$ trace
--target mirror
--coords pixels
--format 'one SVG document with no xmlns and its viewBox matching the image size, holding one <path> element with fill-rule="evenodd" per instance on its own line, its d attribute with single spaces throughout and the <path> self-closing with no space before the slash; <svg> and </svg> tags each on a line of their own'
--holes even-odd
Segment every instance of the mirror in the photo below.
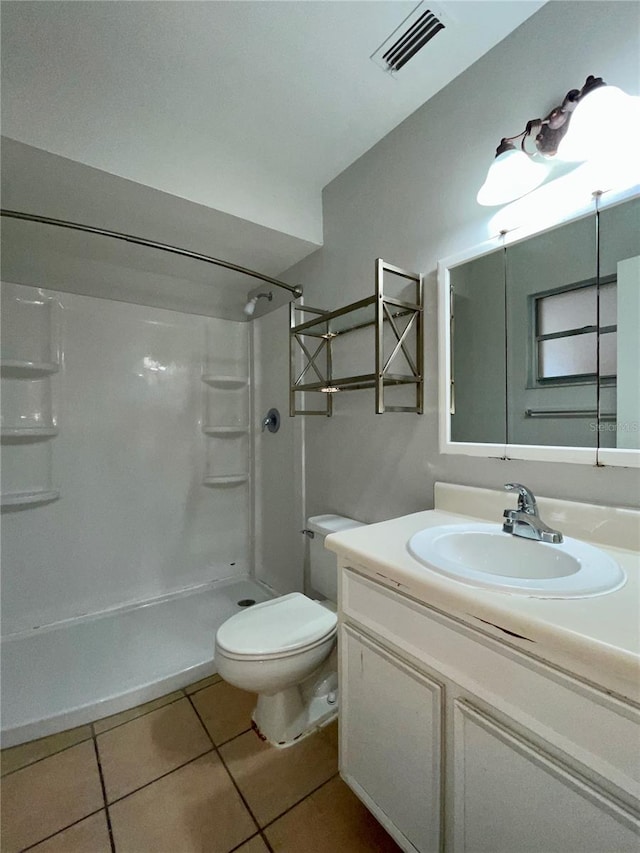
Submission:
<svg viewBox="0 0 640 853">
<path fill-rule="evenodd" d="M 486 245 L 440 264 L 441 314 L 442 452 L 590 462 L 600 460 L 609 464 L 640 464 L 627 452 L 640 450 L 640 197 L 581 213 L 581 217 L 521 240 L 507 234 L 500 245 Z"/>
<path fill-rule="evenodd" d="M 506 443 L 506 368 L 505 351 L 506 341 L 504 249 L 500 249 L 451 269 L 450 274 L 451 323 L 451 391 L 449 407 L 451 416 L 451 440 L 457 442 Z"/>
<path fill-rule="evenodd" d="M 600 300 L 600 324 L 599 347 L 601 416 L 598 426 L 599 447 L 605 449 L 640 450 L 640 198 L 631 201 L 602 211 L 599 216 Z M 603 298 L 607 288 L 614 288 L 613 306 L 608 305 Z"/>
<path fill-rule="evenodd" d="M 596 447 L 598 432 L 588 427 L 597 417 L 597 271 L 595 214 L 509 246 L 505 250 L 506 279 L 507 371 L 507 443 L 517 445 Z"/>
</svg>

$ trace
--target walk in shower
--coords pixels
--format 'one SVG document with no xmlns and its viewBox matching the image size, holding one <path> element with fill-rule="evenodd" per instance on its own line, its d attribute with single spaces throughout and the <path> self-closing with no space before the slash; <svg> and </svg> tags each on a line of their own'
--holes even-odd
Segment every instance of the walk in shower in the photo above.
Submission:
<svg viewBox="0 0 640 853">
<path fill-rule="evenodd" d="M 10 746 L 90 721 L 152 699 L 214 672 L 214 635 L 221 622 L 251 602 L 267 600 L 275 591 L 255 578 L 255 424 L 259 432 L 262 412 L 254 412 L 251 325 L 242 309 L 258 284 L 294 299 L 300 289 L 242 267 L 174 246 L 47 217 L 3 211 L 7 252 L 2 289 L 2 747 Z M 120 298 L 126 280 L 155 273 L 166 256 L 172 282 L 195 277 L 194 268 L 222 270 L 235 303 L 218 317 L 169 309 Z M 71 292 L 59 286 L 61 269 L 68 271 Z M 87 285 L 76 285 L 78 269 L 87 275 Z M 47 263 L 59 273 L 50 287 Z"/>
</svg>

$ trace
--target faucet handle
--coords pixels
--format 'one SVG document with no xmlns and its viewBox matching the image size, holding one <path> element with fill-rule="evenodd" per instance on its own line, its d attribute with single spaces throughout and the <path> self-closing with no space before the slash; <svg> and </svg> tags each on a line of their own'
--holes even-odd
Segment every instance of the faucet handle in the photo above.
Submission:
<svg viewBox="0 0 640 853">
<path fill-rule="evenodd" d="M 508 483 L 503 486 L 506 491 L 518 491 L 518 510 L 531 515 L 537 515 L 537 505 L 535 497 L 531 491 L 524 485 L 517 483 Z"/>
<path fill-rule="evenodd" d="M 271 433 L 276 433 L 280 427 L 280 414 L 278 410 L 273 407 L 262 420 L 262 432 L 267 430 Z"/>
</svg>

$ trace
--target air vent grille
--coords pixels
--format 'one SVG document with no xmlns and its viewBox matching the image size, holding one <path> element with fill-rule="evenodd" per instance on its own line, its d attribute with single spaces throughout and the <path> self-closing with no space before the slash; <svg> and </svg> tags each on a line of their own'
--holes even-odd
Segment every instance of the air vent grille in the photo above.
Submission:
<svg viewBox="0 0 640 853">
<path fill-rule="evenodd" d="M 417 8 L 370 58 L 386 70 L 392 73 L 398 72 L 432 39 L 440 32 L 445 29 L 445 25 L 439 17 L 430 9 L 424 9 L 424 4 L 420 3 Z"/>
</svg>

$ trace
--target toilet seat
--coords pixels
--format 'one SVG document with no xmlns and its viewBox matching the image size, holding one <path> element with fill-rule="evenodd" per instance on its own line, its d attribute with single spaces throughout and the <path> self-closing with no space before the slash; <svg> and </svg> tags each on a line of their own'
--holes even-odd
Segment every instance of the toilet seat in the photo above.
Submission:
<svg viewBox="0 0 640 853">
<path fill-rule="evenodd" d="M 299 593 L 292 593 L 273 600 L 261 603 L 228 619 L 219 629 L 216 638 L 217 647 L 225 656 L 235 659 L 265 659 L 286 657 L 306 651 L 323 643 L 336 632 L 337 614 Z"/>
</svg>

